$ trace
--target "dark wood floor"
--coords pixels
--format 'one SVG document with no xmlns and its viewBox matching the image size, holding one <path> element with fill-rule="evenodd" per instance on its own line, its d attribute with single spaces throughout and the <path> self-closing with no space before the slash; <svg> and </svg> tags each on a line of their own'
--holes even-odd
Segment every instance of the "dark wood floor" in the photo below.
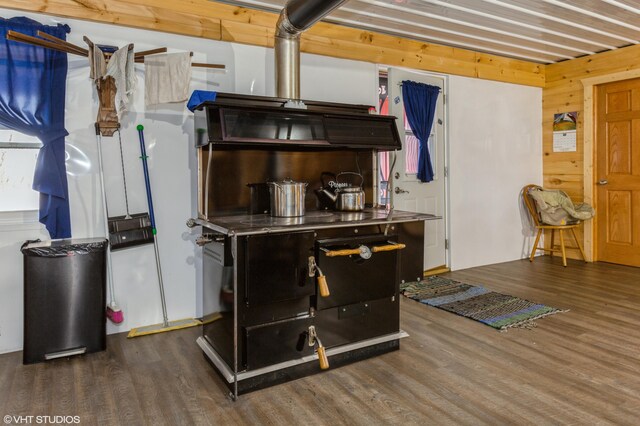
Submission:
<svg viewBox="0 0 640 426">
<path fill-rule="evenodd" d="M 30 366 L 21 365 L 21 353 L 0 355 L 0 415 L 79 415 L 83 424 L 159 425 L 236 424 L 438 424 L 514 424 L 637 425 L 640 420 L 640 268 L 572 261 L 563 269 L 559 259 L 543 257 L 531 264 L 525 260 L 453 272 L 445 276 L 473 283 L 481 283 L 491 289 L 571 311 L 539 320 L 536 329 L 515 329 L 501 333 L 479 323 L 403 298 L 401 327 L 411 335 L 402 341 L 399 351 L 243 396 L 236 403 L 230 401 L 220 379 L 206 362 L 194 342 L 198 330 L 189 329 L 129 340 L 122 335 L 110 336 L 106 352 Z"/>
</svg>

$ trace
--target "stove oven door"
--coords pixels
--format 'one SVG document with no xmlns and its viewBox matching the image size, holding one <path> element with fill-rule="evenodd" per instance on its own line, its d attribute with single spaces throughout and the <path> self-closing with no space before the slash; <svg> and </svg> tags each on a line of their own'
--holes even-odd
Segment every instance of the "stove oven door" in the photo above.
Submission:
<svg viewBox="0 0 640 426">
<path fill-rule="evenodd" d="M 307 299 L 305 311 L 308 311 L 308 299 L 315 291 L 313 279 L 308 276 L 308 259 L 313 250 L 314 238 L 314 232 L 298 232 L 296 233 L 273 234 L 249 236 L 245 238 L 245 270 L 239 273 L 245 272 L 245 301 L 248 306 L 271 304 L 286 301 Z M 295 316 L 300 311 L 294 310 L 289 316 Z"/>
<path fill-rule="evenodd" d="M 369 236 L 340 238 L 322 240 L 318 240 L 316 244 L 316 261 L 326 279 L 330 294 L 328 297 L 322 297 L 318 291 L 317 298 L 317 308 L 320 310 L 396 296 L 398 291 L 398 271 L 399 259 L 403 246 L 396 243 L 396 236 L 372 235 Z"/>
</svg>

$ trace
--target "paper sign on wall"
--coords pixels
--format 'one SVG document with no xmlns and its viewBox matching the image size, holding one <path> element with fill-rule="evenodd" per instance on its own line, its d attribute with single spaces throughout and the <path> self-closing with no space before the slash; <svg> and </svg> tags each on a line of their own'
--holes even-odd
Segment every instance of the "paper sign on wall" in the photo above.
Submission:
<svg viewBox="0 0 640 426">
<path fill-rule="evenodd" d="M 553 133 L 553 152 L 575 152 L 577 149 L 576 126 L 577 120 L 577 112 L 567 112 L 565 113 L 554 114 Z"/>
</svg>

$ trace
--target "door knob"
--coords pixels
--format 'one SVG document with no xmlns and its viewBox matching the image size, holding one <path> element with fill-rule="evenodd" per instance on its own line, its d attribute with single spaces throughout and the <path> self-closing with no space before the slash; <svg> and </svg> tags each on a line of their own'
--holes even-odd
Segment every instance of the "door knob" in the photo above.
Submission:
<svg viewBox="0 0 640 426">
<path fill-rule="evenodd" d="M 598 181 L 598 185 L 606 185 L 608 184 L 608 180 L 604 179 L 602 179 Z"/>
<path fill-rule="evenodd" d="M 407 190 L 402 189 L 398 187 L 395 187 L 394 192 L 397 194 L 405 193 L 409 193 L 409 191 Z"/>
</svg>

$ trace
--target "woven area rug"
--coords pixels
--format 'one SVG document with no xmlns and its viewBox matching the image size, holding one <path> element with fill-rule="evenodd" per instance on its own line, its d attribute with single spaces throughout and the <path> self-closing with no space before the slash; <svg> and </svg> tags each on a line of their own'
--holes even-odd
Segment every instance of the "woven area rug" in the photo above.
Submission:
<svg viewBox="0 0 640 426">
<path fill-rule="evenodd" d="M 534 320 L 550 315 L 566 311 L 488 290 L 484 287 L 471 285 L 438 276 L 432 276 L 423 281 L 401 284 L 400 290 L 405 296 L 422 303 L 442 309 L 477 321 L 499 330 L 505 330 L 512 327 L 531 328 L 535 326 Z"/>
</svg>

